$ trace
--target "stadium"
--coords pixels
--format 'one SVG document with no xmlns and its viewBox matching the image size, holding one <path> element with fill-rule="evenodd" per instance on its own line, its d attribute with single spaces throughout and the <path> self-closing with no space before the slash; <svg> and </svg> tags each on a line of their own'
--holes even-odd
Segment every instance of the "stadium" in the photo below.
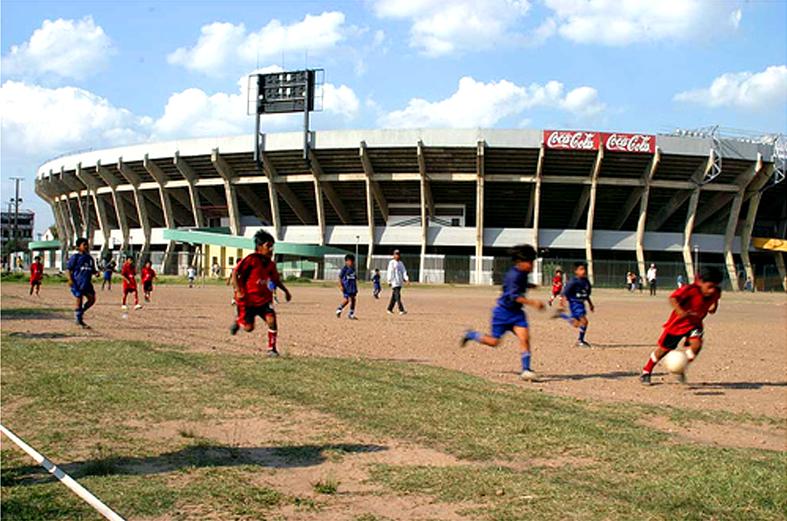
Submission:
<svg viewBox="0 0 787 521">
<path fill-rule="evenodd" d="M 264 226 L 281 241 L 276 251 L 290 261 L 284 266 L 298 275 L 326 279 L 337 257 L 347 251 L 359 252 L 365 268 L 381 267 L 393 248 L 400 248 L 413 280 L 431 283 L 492 284 L 507 265 L 506 248 L 519 243 L 534 243 L 542 256 L 541 274 L 574 259 L 587 259 L 595 285 L 621 286 L 628 270 L 643 276 L 649 263 L 657 263 L 662 277 L 693 276 L 696 263 L 724 266 L 727 288 L 740 289 L 749 284 L 759 289 L 783 289 L 787 186 L 781 156 L 773 144 L 694 133 L 655 135 L 569 130 L 431 130 L 318 131 L 309 133 L 308 160 L 304 157 L 304 135 L 298 132 L 264 134 L 260 169 L 254 159 L 254 142 L 250 136 L 151 143 L 64 155 L 43 164 L 37 172 L 36 193 L 51 205 L 60 239 L 46 254 L 47 266 L 59 266 L 76 237 L 89 235 L 96 255 L 129 251 L 150 259 L 166 273 L 182 272 L 190 263 L 230 270 L 257 229 Z"/>
</svg>

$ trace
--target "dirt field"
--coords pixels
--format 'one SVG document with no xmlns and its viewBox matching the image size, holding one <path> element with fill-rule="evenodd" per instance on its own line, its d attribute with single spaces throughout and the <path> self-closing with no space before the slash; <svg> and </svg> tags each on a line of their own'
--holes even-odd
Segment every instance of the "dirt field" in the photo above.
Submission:
<svg viewBox="0 0 787 521">
<path fill-rule="evenodd" d="M 459 349 L 458 340 L 465 327 L 488 329 L 489 312 L 498 292 L 493 288 L 405 288 L 402 296 L 409 313 L 405 316 L 385 314 L 387 291 L 379 301 L 372 298 L 368 289 L 363 287 L 356 321 L 335 318 L 334 311 L 340 296 L 335 288 L 300 285 L 293 287 L 293 302 L 278 305 L 281 351 L 296 356 L 331 356 L 397 360 L 452 368 L 516 386 L 534 386 L 548 393 L 610 401 L 624 401 L 748 413 L 782 419 L 787 417 L 787 300 L 783 294 L 724 294 L 718 314 L 706 320 L 705 349 L 688 373 L 690 385 L 682 386 L 658 368 L 651 388 L 640 387 L 636 377 L 655 343 L 668 312 L 665 292 L 654 298 L 644 294 L 630 294 L 615 290 L 595 291 L 596 312 L 591 315 L 587 338 L 595 348 L 579 350 L 573 346 L 577 333 L 561 320 L 549 320 L 549 313 L 529 312 L 534 351 L 534 368 L 542 379 L 536 383 L 519 382 L 516 343 L 511 335 L 497 350 L 476 345 Z M 61 332 L 92 337 L 144 340 L 181 344 L 195 350 L 241 351 L 262 348 L 265 339 L 264 326 L 252 333 L 231 337 L 226 330 L 234 315 L 229 288 L 214 285 L 200 288 L 163 284 L 155 289 L 153 302 L 140 311 L 130 311 L 127 319 L 121 318 L 120 291 L 99 292 L 97 305 L 85 315 L 93 330 L 81 332 L 62 316 L 44 319 L 3 321 L 3 331 L 42 334 Z M 44 286 L 41 299 L 26 296 L 26 285 L 2 284 L 2 309 L 25 307 L 71 308 L 71 298 L 63 285 Z"/>
</svg>

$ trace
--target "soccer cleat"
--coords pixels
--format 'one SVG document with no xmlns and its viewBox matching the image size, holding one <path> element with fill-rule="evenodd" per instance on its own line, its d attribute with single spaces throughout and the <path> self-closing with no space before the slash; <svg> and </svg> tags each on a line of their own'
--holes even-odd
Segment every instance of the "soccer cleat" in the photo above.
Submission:
<svg viewBox="0 0 787 521">
<path fill-rule="evenodd" d="M 686 375 L 685 373 L 679 373 L 677 376 L 677 380 L 679 384 L 685 385 L 687 384 L 687 380 Z"/>
<path fill-rule="evenodd" d="M 651 374 L 649 373 L 642 373 L 639 378 L 639 380 L 642 385 L 649 386 L 651 385 Z"/>
<path fill-rule="evenodd" d="M 385 312 L 389 315 L 393 315 L 393 311 L 389 310 L 388 310 Z"/>
<path fill-rule="evenodd" d="M 266 353 L 266 356 L 269 358 L 274 358 L 279 357 L 279 354 L 277 350 L 275 349 L 268 349 Z"/>
<path fill-rule="evenodd" d="M 336 312 L 336 317 L 339 318 L 341 317 L 342 310 L 341 309 L 337 309 Z"/>
<path fill-rule="evenodd" d="M 592 346 L 591 344 L 586 341 L 582 340 L 583 341 L 579 341 L 576 343 L 576 347 L 583 348 L 591 348 Z"/>
<path fill-rule="evenodd" d="M 123 311 L 127 311 L 128 310 L 128 306 L 124 304 L 123 306 L 122 304 L 122 309 Z"/>
<path fill-rule="evenodd" d="M 524 370 L 520 375 L 520 379 L 527 381 L 535 381 L 537 377 L 537 375 L 534 371 L 530 370 Z"/>
<path fill-rule="evenodd" d="M 90 329 L 90 326 L 85 323 L 84 321 L 80 320 L 75 323 L 83 329 Z"/>
<path fill-rule="evenodd" d="M 134 308 L 136 310 L 140 310 L 144 307 L 140 304 L 136 304 Z"/>
<path fill-rule="evenodd" d="M 352 314 L 348 316 L 348 319 L 351 320 L 358 320 L 357 317 L 353 314 Z"/>
<path fill-rule="evenodd" d="M 406 315 L 407 313 L 407 311 L 405 310 L 401 311 L 400 310 L 399 315 Z"/>
<path fill-rule="evenodd" d="M 240 328 L 239 324 L 237 322 L 233 322 L 229 328 L 229 331 L 232 336 L 236 335 Z"/>
<path fill-rule="evenodd" d="M 463 335 L 460 341 L 460 347 L 465 347 L 468 342 L 472 340 L 471 335 L 472 331 L 471 330 L 467 330 Z"/>
</svg>

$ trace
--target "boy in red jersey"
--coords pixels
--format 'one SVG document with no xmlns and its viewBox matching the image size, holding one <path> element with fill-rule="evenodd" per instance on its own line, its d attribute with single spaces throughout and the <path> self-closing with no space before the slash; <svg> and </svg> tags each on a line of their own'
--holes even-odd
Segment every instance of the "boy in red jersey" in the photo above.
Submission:
<svg viewBox="0 0 787 521">
<path fill-rule="evenodd" d="M 721 292 L 722 272 L 715 267 L 709 266 L 702 269 L 695 279 L 694 283 L 682 286 L 671 294 L 669 300 L 673 310 L 664 326 L 664 330 L 658 342 L 658 347 L 651 355 L 642 372 L 640 380 L 643 385 L 650 385 L 653 368 L 666 353 L 676 348 L 685 337 L 686 353 L 689 363 L 693 362 L 702 348 L 703 342 L 703 320 L 709 313 L 714 314 L 717 310 Z M 685 375 L 680 375 L 681 382 L 685 384 Z"/>
<path fill-rule="evenodd" d="M 143 290 L 144 298 L 145 302 L 150 302 L 151 294 L 153 290 L 153 280 L 157 277 L 156 273 L 152 267 L 152 264 L 150 260 L 145 262 L 145 263 L 141 271 L 141 281 L 143 286 Z"/>
<path fill-rule="evenodd" d="M 277 324 L 275 311 L 272 306 L 273 296 L 270 283 L 284 291 L 286 300 L 291 301 L 291 294 L 281 280 L 274 261 L 272 259 L 275 240 L 269 233 L 260 229 L 254 236 L 255 246 L 255 252 L 245 257 L 237 266 L 232 274 L 232 284 L 235 289 L 235 297 L 238 315 L 237 319 L 230 328 L 230 332 L 234 335 L 241 328 L 248 332 L 254 331 L 255 317 L 259 316 L 264 319 L 268 327 L 268 343 L 267 356 L 272 357 L 278 356 L 277 345 Z"/>
<path fill-rule="evenodd" d="M 136 310 L 142 309 L 142 305 L 139 304 L 136 279 L 136 270 L 133 263 L 133 259 L 129 254 L 126 258 L 121 270 L 121 274 L 123 279 L 123 285 L 122 308 L 125 312 L 128 308 L 127 303 L 127 297 L 129 293 L 134 293 L 134 302 Z"/>
<path fill-rule="evenodd" d="M 552 286 L 551 295 L 548 302 L 549 306 L 552 306 L 553 301 L 560 296 L 563 289 L 563 271 L 559 268 L 555 270 L 555 273 L 552 280 Z"/>
<path fill-rule="evenodd" d="M 36 256 L 33 263 L 31 263 L 30 270 L 30 295 L 33 295 L 34 291 L 37 296 L 40 296 L 40 289 L 43 277 L 43 266 L 40 256 Z"/>
</svg>

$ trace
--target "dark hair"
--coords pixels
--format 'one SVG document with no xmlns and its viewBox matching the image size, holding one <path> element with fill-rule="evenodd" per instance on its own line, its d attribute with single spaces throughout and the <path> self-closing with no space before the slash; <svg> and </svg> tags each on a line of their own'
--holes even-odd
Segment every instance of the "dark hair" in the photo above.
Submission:
<svg viewBox="0 0 787 521">
<path fill-rule="evenodd" d="M 267 243 L 275 244 L 275 240 L 273 236 L 265 230 L 261 229 L 256 232 L 254 236 L 254 240 L 255 248 L 263 245 Z"/>
<path fill-rule="evenodd" d="M 534 247 L 528 244 L 518 245 L 510 249 L 510 253 L 511 257 L 514 262 L 523 261 L 532 261 L 536 259 L 537 253 Z"/>
<path fill-rule="evenodd" d="M 716 267 L 712 266 L 705 266 L 699 271 L 698 278 L 705 282 L 711 282 L 716 284 L 720 284 L 723 279 L 723 275 L 720 269 Z"/>
<path fill-rule="evenodd" d="M 557 268 L 555 271 L 555 273 L 563 273 L 563 270 L 561 268 Z"/>
<path fill-rule="evenodd" d="M 580 267 L 584 267 L 586 270 L 588 266 L 587 262 L 583 261 L 576 261 L 578 262 L 574 262 L 574 270 L 578 269 Z"/>
<path fill-rule="evenodd" d="M 82 245 L 80 244 L 87 244 L 88 242 L 86 238 L 78 238 L 76 241 L 76 248 L 78 248 Z"/>
<path fill-rule="evenodd" d="M 41 258 L 40 256 L 35 256 L 34 259 L 35 260 L 39 261 Z"/>
<path fill-rule="evenodd" d="M 133 255 L 129 254 L 125 256 L 125 260 L 133 260 Z M 147 260 L 146 262 L 148 262 Z"/>
<path fill-rule="evenodd" d="M 355 256 L 352 254 L 346 254 L 344 258 L 345 262 L 346 261 L 350 260 L 355 261 Z"/>
</svg>

